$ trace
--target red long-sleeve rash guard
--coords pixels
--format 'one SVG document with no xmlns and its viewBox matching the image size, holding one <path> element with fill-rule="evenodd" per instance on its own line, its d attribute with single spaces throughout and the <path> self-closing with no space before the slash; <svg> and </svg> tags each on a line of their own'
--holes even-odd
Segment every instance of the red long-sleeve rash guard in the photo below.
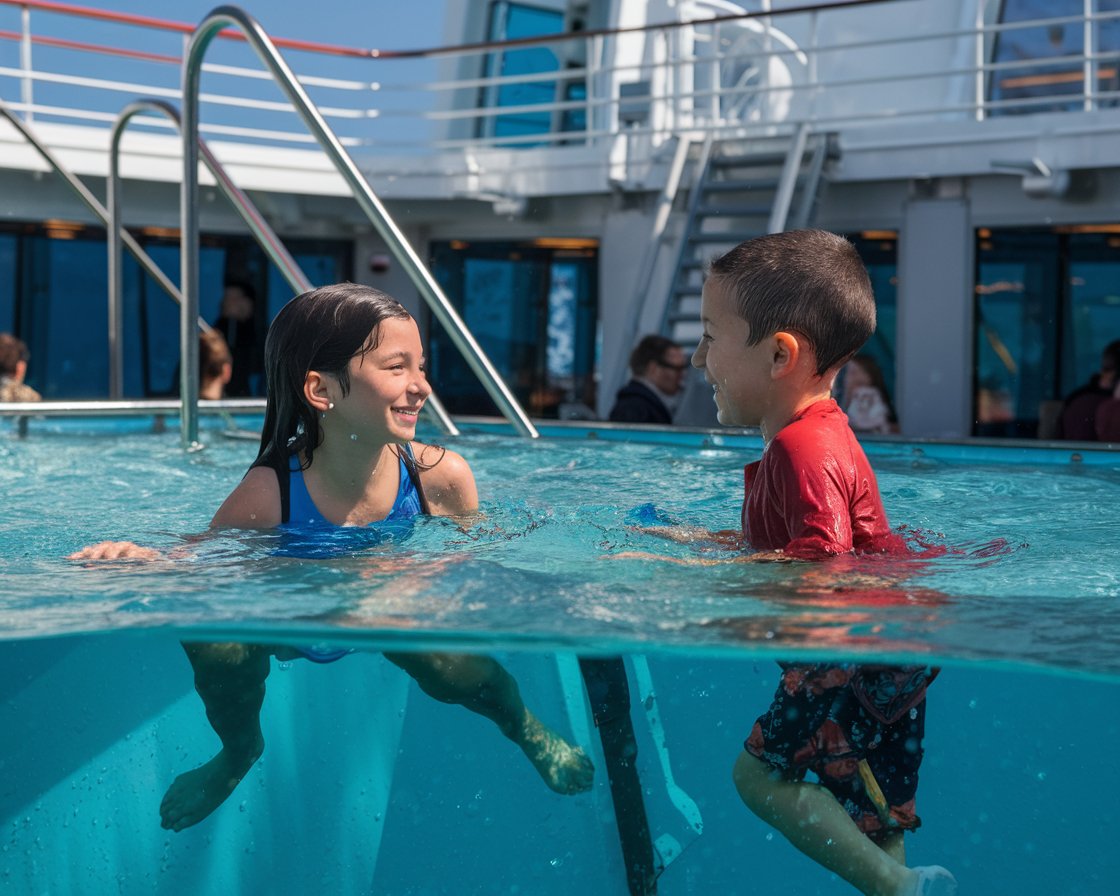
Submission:
<svg viewBox="0 0 1120 896">
<path fill-rule="evenodd" d="M 905 550 L 904 541 L 890 530 L 874 474 L 843 413 L 830 398 L 808 406 L 783 427 L 767 447 L 761 460 L 745 466 L 745 497 L 742 514 L 743 535 L 750 547 L 760 551 L 780 550 L 796 558 L 813 559 L 850 552 L 892 552 Z"/>
</svg>

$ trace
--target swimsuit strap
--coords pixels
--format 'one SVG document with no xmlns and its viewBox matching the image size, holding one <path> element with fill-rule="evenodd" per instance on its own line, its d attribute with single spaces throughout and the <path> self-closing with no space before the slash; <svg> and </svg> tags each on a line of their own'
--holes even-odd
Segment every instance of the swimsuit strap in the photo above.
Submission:
<svg viewBox="0 0 1120 896">
<path fill-rule="evenodd" d="M 290 522 L 291 503 L 290 499 L 291 491 L 290 481 L 291 477 L 291 471 L 290 466 L 292 454 L 282 459 L 273 457 L 263 461 L 253 464 L 253 466 L 266 466 L 274 471 L 277 477 L 279 489 L 281 506 L 281 525 Z"/>
<path fill-rule="evenodd" d="M 414 456 L 411 442 L 406 442 L 404 446 L 404 452 L 398 451 L 399 456 L 417 493 L 421 512 L 425 515 L 431 515 L 430 506 L 421 480 L 418 466 Z"/>
</svg>

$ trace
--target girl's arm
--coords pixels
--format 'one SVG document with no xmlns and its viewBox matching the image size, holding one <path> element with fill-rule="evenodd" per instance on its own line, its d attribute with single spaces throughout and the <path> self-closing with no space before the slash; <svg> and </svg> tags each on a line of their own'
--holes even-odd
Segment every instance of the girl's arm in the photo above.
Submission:
<svg viewBox="0 0 1120 896">
<path fill-rule="evenodd" d="M 275 471 L 268 467 L 253 467 L 225 500 L 211 521 L 210 528 L 273 528 L 281 523 L 279 486 Z M 156 560 L 165 558 L 163 552 L 128 541 L 104 541 L 83 548 L 67 557 L 72 560 Z"/>
<path fill-rule="evenodd" d="M 267 466 L 256 466 L 251 468 L 242 480 L 221 505 L 210 523 L 210 528 L 268 529 L 278 527 L 282 522 L 279 484 L 275 470 Z"/>
</svg>

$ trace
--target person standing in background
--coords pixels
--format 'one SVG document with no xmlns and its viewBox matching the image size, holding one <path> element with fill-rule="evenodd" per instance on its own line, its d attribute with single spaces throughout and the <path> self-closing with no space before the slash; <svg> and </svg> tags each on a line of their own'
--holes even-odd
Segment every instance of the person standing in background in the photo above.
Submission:
<svg viewBox="0 0 1120 896">
<path fill-rule="evenodd" d="M 232 357 L 232 375 L 225 389 L 225 395 L 229 397 L 248 397 L 264 393 L 263 374 L 264 370 L 263 359 L 264 327 L 258 328 L 255 290 L 248 282 L 230 280 L 225 285 L 219 316 L 213 325 L 214 329 L 224 337 Z"/>
</svg>

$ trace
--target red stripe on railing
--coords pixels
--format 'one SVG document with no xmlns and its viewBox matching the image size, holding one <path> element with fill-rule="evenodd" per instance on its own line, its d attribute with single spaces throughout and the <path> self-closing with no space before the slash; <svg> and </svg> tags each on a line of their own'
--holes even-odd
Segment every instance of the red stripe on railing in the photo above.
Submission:
<svg viewBox="0 0 1120 896">
<path fill-rule="evenodd" d="M 152 17 L 101 10 L 48 0 L 0 0 L 0 5 L 16 6 L 48 12 L 161 30 L 184 34 L 192 34 L 196 29 L 197 25 Z M 318 42 L 272 37 L 273 43 L 279 47 L 329 55 L 363 58 L 370 58 L 377 55 L 377 51 L 346 47 Z M 239 30 L 227 29 L 217 34 L 220 38 L 243 41 L 245 37 Z"/>
<path fill-rule="evenodd" d="M 459 53 L 498 50 L 601 37 L 675 29 L 697 25 L 710 25 L 739 20 L 775 18 L 791 15 L 900 2 L 905 0 L 829 0 L 829 2 L 812 2 L 777 10 L 726 14 L 693 20 L 656 23 L 615 28 L 594 29 L 493 42 L 479 42 L 409 50 L 387 50 L 354 48 L 316 42 L 273 37 L 272 42 L 279 47 L 345 57 L 385 59 L 409 59 L 441 56 Z M 1 4 L 191 34 L 197 28 L 193 25 L 150 17 L 98 10 L 50 0 L 0 0 Z M 239 31 L 229 29 L 219 33 L 218 37 L 244 41 L 246 37 Z"/>
<path fill-rule="evenodd" d="M 68 49 L 72 49 L 140 60 L 176 64 L 181 64 L 181 57 L 151 53 L 58 38 L 31 36 L 32 44 Z M 19 32 L 0 30 L 0 40 L 20 41 L 23 37 Z"/>
</svg>

